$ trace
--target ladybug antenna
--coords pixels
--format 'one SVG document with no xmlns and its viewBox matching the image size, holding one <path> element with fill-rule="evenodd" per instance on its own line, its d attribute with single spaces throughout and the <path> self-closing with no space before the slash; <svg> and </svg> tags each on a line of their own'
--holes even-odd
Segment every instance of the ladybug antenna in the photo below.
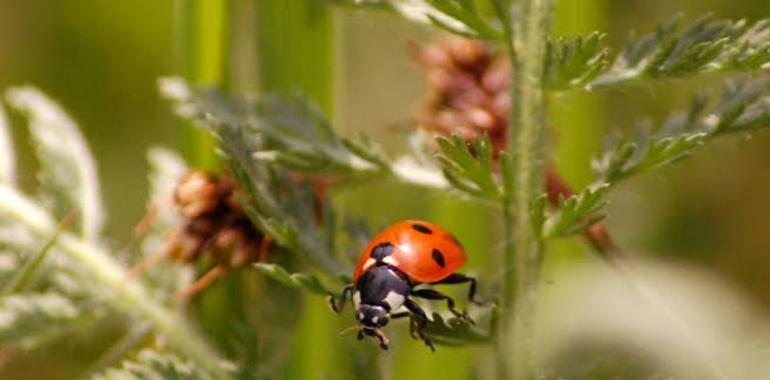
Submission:
<svg viewBox="0 0 770 380">
<path fill-rule="evenodd" d="M 360 328 L 358 325 L 354 325 L 341 330 L 338 334 L 339 337 L 343 336 L 357 330 L 360 330 Z"/>
</svg>

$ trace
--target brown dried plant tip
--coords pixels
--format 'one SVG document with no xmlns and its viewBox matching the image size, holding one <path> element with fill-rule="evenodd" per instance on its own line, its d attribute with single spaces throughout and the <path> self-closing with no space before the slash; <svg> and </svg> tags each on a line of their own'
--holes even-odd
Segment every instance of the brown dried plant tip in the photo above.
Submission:
<svg viewBox="0 0 770 380">
<path fill-rule="evenodd" d="M 427 95 L 416 121 L 417 126 L 444 135 L 459 134 L 469 141 L 484 133 L 489 134 L 495 153 L 505 149 L 506 134 L 510 109 L 510 66 L 507 59 L 491 45 L 481 41 L 461 38 L 449 38 L 435 44 L 425 45 L 412 45 L 411 50 L 417 62 L 425 69 L 427 78 Z"/>
<path fill-rule="evenodd" d="M 185 222 L 169 236 L 165 251 L 170 259 L 182 262 L 194 262 L 205 252 L 210 252 L 217 265 L 229 269 L 243 267 L 251 263 L 263 261 L 269 248 L 269 239 L 258 231 L 248 218 L 238 201 L 238 197 L 242 196 L 235 181 L 229 176 L 217 176 L 201 170 L 192 170 L 181 178 L 174 192 L 174 201 Z"/>
</svg>

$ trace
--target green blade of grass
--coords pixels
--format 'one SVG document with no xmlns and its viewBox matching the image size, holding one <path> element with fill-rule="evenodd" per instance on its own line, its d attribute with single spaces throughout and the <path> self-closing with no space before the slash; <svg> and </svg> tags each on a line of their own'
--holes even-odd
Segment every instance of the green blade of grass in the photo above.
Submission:
<svg viewBox="0 0 770 380">
<path fill-rule="evenodd" d="M 29 288 L 53 247 L 56 243 L 60 235 L 72 222 L 75 218 L 76 214 L 74 212 L 70 212 L 57 227 L 53 234 L 41 249 L 29 260 L 25 264 L 3 289 L 3 295 L 18 293 Z"/>
</svg>

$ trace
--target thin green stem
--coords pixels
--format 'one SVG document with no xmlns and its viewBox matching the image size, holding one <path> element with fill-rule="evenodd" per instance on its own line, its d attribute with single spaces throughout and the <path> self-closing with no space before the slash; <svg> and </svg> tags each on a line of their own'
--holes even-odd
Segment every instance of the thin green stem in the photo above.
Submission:
<svg viewBox="0 0 770 380">
<path fill-rule="evenodd" d="M 188 81 L 197 85 L 212 86 L 225 90 L 229 89 L 230 49 L 229 43 L 230 37 L 230 2 L 218 0 L 175 0 L 175 36 L 177 69 L 180 75 Z M 188 158 L 194 165 L 214 170 L 219 164 L 215 151 L 215 140 L 208 132 L 187 124 L 183 134 L 184 149 Z"/>
<path fill-rule="evenodd" d="M 152 324 L 154 330 L 166 338 L 170 346 L 187 356 L 191 360 L 211 372 L 216 379 L 228 379 L 232 377 L 224 370 L 218 354 L 182 319 L 159 303 L 146 290 L 138 281 L 130 281 L 127 271 L 118 263 L 101 247 L 85 241 L 69 233 L 62 233 L 57 240 L 57 246 L 72 259 L 79 263 L 91 275 L 94 282 L 113 292 L 114 296 L 106 298 L 115 308 L 140 315 Z M 56 224 L 49 214 L 17 191 L 5 185 L 0 185 L 0 211 L 21 222 L 37 235 L 41 237 L 51 236 L 56 231 Z"/>
<path fill-rule="evenodd" d="M 328 1 L 321 0 L 256 0 L 254 4 L 257 48 L 257 69 L 258 89 L 263 92 L 293 93 L 298 91 L 316 104 L 328 115 L 333 118 L 334 108 L 334 68 L 336 37 L 336 16 Z M 324 346 L 337 327 L 337 321 L 329 311 L 327 305 L 317 299 L 307 298 L 303 306 L 302 317 L 294 330 L 301 332 L 302 344 L 295 345 L 289 378 L 311 378 L 323 373 L 335 374 L 329 368 L 343 368 L 346 360 Z"/>
</svg>

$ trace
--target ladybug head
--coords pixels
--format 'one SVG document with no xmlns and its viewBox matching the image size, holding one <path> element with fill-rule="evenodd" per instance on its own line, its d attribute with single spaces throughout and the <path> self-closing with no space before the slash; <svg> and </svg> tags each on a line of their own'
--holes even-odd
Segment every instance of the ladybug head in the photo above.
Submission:
<svg viewBox="0 0 770 380">
<path fill-rule="evenodd" d="M 376 328 L 384 326 L 389 322 L 388 312 L 384 307 L 376 305 L 360 304 L 356 313 L 356 319 L 358 323 L 367 328 Z"/>
</svg>

